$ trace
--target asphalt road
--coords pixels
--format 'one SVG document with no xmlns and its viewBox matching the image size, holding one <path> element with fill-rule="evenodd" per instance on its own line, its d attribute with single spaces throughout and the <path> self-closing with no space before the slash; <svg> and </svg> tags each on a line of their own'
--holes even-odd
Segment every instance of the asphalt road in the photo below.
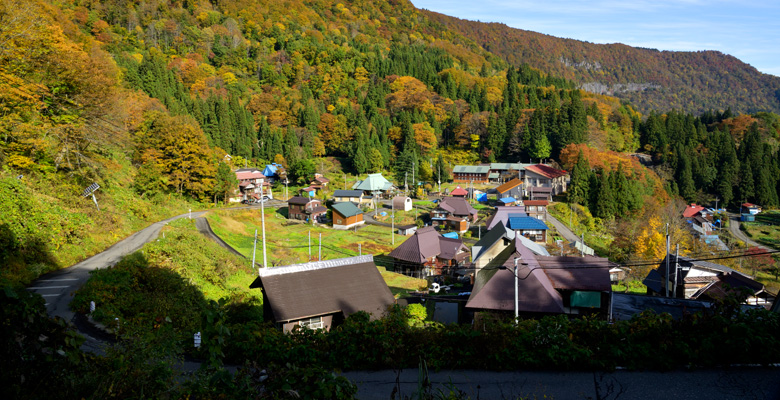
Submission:
<svg viewBox="0 0 780 400">
<path fill-rule="evenodd" d="M 643 399 L 736 399 L 775 400 L 780 399 L 780 367 L 747 367 L 723 369 L 661 372 L 631 371 L 620 370 L 611 373 L 531 371 L 497 372 L 472 370 L 429 372 L 430 394 L 448 394 L 452 388 L 462 392 L 467 398 L 478 399 L 616 399 L 624 400 Z M 358 398 L 362 400 L 390 399 L 394 389 L 401 388 L 394 398 L 417 398 L 419 391 L 419 370 L 407 368 L 398 374 L 393 371 L 366 371 L 346 372 L 341 374 L 358 386 Z"/>
<path fill-rule="evenodd" d="M 152 224 L 146 228 L 131 235 L 102 252 L 91 257 L 70 267 L 47 274 L 34 281 L 27 289 L 39 294 L 44 298 L 48 314 L 53 317 L 60 317 L 68 321 L 73 321 L 75 313 L 70 309 L 69 305 L 76 291 L 88 280 L 90 271 L 115 265 L 123 257 L 138 250 L 145 244 L 157 238 L 162 227 L 174 220 L 187 217 L 191 214 L 187 213 Z M 190 215 L 195 218 L 201 216 L 204 212 L 194 212 Z"/>
<path fill-rule="evenodd" d="M 549 213 L 547 213 L 546 216 L 547 222 L 549 222 L 554 226 L 556 230 L 563 238 L 572 243 L 576 243 L 581 241 L 581 238 L 574 233 L 564 224 L 558 220 Z"/>
<path fill-rule="evenodd" d="M 745 232 L 740 229 L 740 224 L 739 215 L 735 214 L 729 214 L 729 225 L 728 229 L 732 236 L 744 242 L 749 246 L 756 247 L 769 251 L 774 250 L 765 246 L 756 242 L 748 237 Z"/>
</svg>

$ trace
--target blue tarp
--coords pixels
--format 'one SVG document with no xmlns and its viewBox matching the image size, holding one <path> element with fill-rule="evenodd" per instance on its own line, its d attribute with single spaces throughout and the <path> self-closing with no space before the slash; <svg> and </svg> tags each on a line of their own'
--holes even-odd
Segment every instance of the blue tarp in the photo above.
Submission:
<svg viewBox="0 0 780 400">
<path fill-rule="evenodd" d="M 450 233 L 445 233 L 441 235 L 444 237 L 454 239 L 458 239 L 459 237 L 457 233 L 455 232 L 448 232 Z"/>
<path fill-rule="evenodd" d="M 517 202 L 515 201 L 517 200 L 512 197 L 504 197 L 506 198 L 501 198 L 499 201 L 505 204 L 513 203 Z"/>
<path fill-rule="evenodd" d="M 481 193 L 476 196 L 476 200 L 479 202 L 487 202 L 487 194 L 485 193 Z"/>
</svg>

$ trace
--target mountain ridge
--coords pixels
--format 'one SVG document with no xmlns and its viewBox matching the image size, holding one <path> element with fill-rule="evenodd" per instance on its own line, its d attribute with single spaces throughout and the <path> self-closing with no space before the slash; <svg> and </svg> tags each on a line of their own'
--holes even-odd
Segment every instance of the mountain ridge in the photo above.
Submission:
<svg viewBox="0 0 780 400">
<path fill-rule="evenodd" d="M 465 20 L 429 10 L 421 10 L 429 19 L 472 40 L 486 50 L 514 65 L 525 63 L 539 70 L 574 81 L 583 89 L 600 94 L 610 94 L 633 103 L 645 114 L 651 110 L 676 109 L 697 113 L 713 109 L 749 113 L 761 111 L 780 112 L 780 77 L 763 73 L 735 57 L 716 50 L 692 51 L 673 51 L 634 47 L 620 43 L 598 44 L 571 38 L 561 38 L 546 34 L 510 27 L 502 23 Z"/>
</svg>

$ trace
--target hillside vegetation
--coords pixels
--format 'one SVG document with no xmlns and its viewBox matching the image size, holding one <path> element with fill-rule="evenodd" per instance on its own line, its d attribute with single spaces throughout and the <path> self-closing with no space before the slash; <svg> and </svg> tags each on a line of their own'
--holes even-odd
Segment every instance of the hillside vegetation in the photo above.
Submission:
<svg viewBox="0 0 780 400">
<path fill-rule="evenodd" d="M 646 113 L 652 110 L 675 109 L 697 114 L 705 111 L 730 109 L 735 112 L 748 113 L 763 111 L 780 112 L 780 77 L 764 74 L 732 56 L 715 51 L 680 52 L 631 47 L 623 44 L 597 44 L 571 39 L 559 38 L 535 32 L 511 28 L 501 23 L 486 23 L 464 20 L 425 10 L 423 15 L 448 29 L 464 36 L 513 65 L 525 63 L 550 74 L 570 79 L 586 90 L 615 96 L 630 102 Z"/>
</svg>

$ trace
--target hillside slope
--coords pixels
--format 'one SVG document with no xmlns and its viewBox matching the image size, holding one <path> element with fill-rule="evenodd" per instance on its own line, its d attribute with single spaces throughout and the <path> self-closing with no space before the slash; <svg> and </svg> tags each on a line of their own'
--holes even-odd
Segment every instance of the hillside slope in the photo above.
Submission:
<svg viewBox="0 0 780 400">
<path fill-rule="evenodd" d="M 613 95 L 630 101 L 645 113 L 650 110 L 675 109 L 696 113 L 705 111 L 731 108 L 733 112 L 750 113 L 760 111 L 780 112 L 780 77 L 764 74 L 734 57 L 716 51 L 676 52 L 632 47 L 621 44 L 597 44 L 570 39 L 559 38 L 539 33 L 513 28 L 497 23 L 486 23 L 464 20 L 423 9 L 423 14 L 444 27 L 468 38 L 514 65 L 525 63 L 548 73 L 575 81 L 584 89 L 592 92 Z"/>
</svg>

